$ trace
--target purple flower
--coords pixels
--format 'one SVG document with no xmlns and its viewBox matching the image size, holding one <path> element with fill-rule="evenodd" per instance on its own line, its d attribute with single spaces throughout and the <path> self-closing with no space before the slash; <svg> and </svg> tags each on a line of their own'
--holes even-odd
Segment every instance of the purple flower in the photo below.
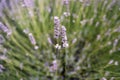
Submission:
<svg viewBox="0 0 120 80">
<path fill-rule="evenodd" d="M 1 34 L 0 36 L 0 44 L 4 43 L 5 40 L 3 36 Z"/>
<path fill-rule="evenodd" d="M 34 6 L 34 0 L 24 0 L 24 5 L 29 8 L 33 8 Z"/>
<path fill-rule="evenodd" d="M 60 21 L 59 17 L 55 16 L 54 19 L 54 38 L 58 39 L 60 35 Z"/>
<path fill-rule="evenodd" d="M 0 73 L 2 73 L 4 69 L 5 69 L 3 65 L 0 64 Z"/>
<path fill-rule="evenodd" d="M 69 46 L 67 40 L 66 30 L 65 26 L 62 26 L 61 28 L 61 32 L 62 44 L 63 47 L 68 47 Z"/>
<path fill-rule="evenodd" d="M 6 33 L 7 33 L 7 37 L 8 36 L 12 34 L 12 31 L 6 26 L 2 23 L 0 21 L 0 30 L 1 30 Z"/>
<path fill-rule="evenodd" d="M 29 39 L 31 43 L 31 44 L 36 45 L 36 42 L 34 37 L 32 33 L 29 33 L 29 35 L 28 33 Z"/>
</svg>

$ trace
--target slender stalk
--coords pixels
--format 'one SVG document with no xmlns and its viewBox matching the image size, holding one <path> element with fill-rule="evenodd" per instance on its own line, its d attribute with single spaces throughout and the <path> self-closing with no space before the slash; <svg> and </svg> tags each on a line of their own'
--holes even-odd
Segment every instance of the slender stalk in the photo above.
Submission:
<svg viewBox="0 0 120 80">
<path fill-rule="evenodd" d="M 62 74 L 63 80 L 66 80 L 66 59 L 65 61 L 66 57 L 66 54 L 64 49 L 64 52 L 62 56 L 62 62 L 63 60 L 62 64 L 63 68 Z"/>
</svg>

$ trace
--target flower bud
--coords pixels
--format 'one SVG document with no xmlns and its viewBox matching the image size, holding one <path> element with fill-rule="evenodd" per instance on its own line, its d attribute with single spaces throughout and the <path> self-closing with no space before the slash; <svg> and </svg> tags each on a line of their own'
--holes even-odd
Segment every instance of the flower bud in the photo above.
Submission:
<svg viewBox="0 0 120 80">
<path fill-rule="evenodd" d="M 36 45 L 36 42 L 34 37 L 32 33 L 30 33 L 28 34 L 31 44 Z"/>
<path fill-rule="evenodd" d="M 56 15 L 54 18 L 54 38 L 58 39 L 60 35 L 60 20 Z"/>
</svg>

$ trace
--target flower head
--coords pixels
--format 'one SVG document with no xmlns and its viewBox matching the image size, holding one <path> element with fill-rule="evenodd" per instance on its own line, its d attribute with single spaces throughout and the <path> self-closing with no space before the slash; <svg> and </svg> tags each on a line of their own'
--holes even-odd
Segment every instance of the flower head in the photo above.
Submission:
<svg viewBox="0 0 120 80">
<path fill-rule="evenodd" d="M 3 36 L 1 34 L 0 36 L 0 44 L 4 43 L 5 40 Z"/>
<path fill-rule="evenodd" d="M 0 21 L 0 30 L 1 30 L 5 33 L 7 33 L 7 35 L 11 35 L 12 31 L 6 26 L 2 23 Z"/>
<path fill-rule="evenodd" d="M 5 68 L 4 67 L 1 63 L 0 65 L 0 73 L 2 73 Z"/>
<path fill-rule="evenodd" d="M 61 33 L 62 43 L 62 47 L 68 47 L 69 46 L 67 40 L 66 30 L 65 26 L 62 26 L 61 29 Z"/>
<path fill-rule="evenodd" d="M 25 6 L 30 8 L 31 6 L 31 9 L 34 5 L 34 0 L 24 0 L 24 4 Z"/>
<path fill-rule="evenodd" d="M 69 4 L 69 0 L 63 0 L 63 2 L 66 6 L 67 5 Z"/>
<path fill-rule="evenodd" d="M 32 33 L 30 33 L 28 34 L 31 44 L 36 45 L 36 42 L 34 37 Z"/>
<path fill-rule="evenodd" d="M 59 17 L 55 16 L 54 19 L 54 38 L 58 39 L 60 35 L 60 21 Z"/>
<path fill-rule="evenodd" d="M 51 63 L 53 64 L 49 67 L 50 72 L 56 72 L 54 71 L 58 70 L 58 62 L 59 61 L 55 60 Z"/>
</svg>

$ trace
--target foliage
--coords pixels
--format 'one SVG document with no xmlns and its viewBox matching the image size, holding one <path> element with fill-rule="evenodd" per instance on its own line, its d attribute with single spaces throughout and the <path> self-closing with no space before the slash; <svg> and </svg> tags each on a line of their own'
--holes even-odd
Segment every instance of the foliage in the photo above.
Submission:
<svg viewBox="0 0 120 80">
<path fill-rule="evenodd" d="M 120 73 L 120 62 L 119 58 L 120 58 L 119 52 L 120 54 L 120 16 L 119 11 L 120 13 L 119 5 L 117 4 L 117 0 L 84 0 L 81 2 L 83 0 L 70 0 L 69 5 L 65 5 L 62 0 L 35 0 L 33 4 L 33 2 L 28 4 L 24 2 L 16 3 L 13 0 L 8 8 L 6 5 L 3 11 L 4 13 L 0 18 L 1 22 L 9 28 L 13 33 L 9 35 L 4 32 L 0 30 L 1 35 L 4 37 L 4 42 L 0 43 L 0 80 L 62 80 L 62 71 L 63 67 L 62 62 L 65 61 L 65 69 L 66 80 L 82 80 L 80 79 L 87 80 L 119 80 Z M 56 46 L 56 41 L 53 36 L 54 36 L 54 16 L 58 16 L 60 18 L 61 24 L 65 26 L 67 30 L 67 35 L 68 39 L 69 47 L 64 49 L 61 49 L 59 53 L 56 53 L 55 44 Z M 59 68 L 54 72 L 50 72 L 50 67 L 55 59 L 58 61 Z M 28 33 L 32 33 L 36 41 L 35 45 L 31 44 Z M 64 59 L 61 57 L 65 54 Z M 70 11 L 70 15 L 65 15 L 69 13 Z M 5 68 L 1 68 L 2 65 Z M 35 47 L 39 47 L 38 49 Z"/>
</svg>

